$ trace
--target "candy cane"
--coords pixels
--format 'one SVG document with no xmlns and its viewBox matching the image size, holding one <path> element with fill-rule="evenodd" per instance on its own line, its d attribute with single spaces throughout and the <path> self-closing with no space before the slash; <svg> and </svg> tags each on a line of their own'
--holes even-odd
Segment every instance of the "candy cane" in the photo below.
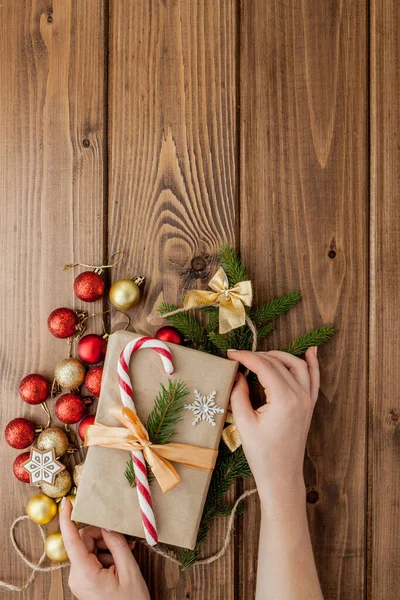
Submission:
<svg viewBox="0 0 400 600">
<path fill-rule="evenodd" d="M 124 405 L 137 413 L 133 399 L 133 393 L 129 369 L 130 360 L 134 352 L 142 348 L 153 348 L 159 355 L 163 364 L 164 372 L 169 375 L 174 372 L 174 368 L 172 360 L 172 355 L 165 343 L 156 339 L 146 336 L 142 336 L 133 340 L 125 346 L 120 355 L 117 368 L 119 385 L 121 398 Z M 151 496 L 146 464 L 143 455 L 142 451 L 131 452 L 133 463 L 140 510 L 147 543 L 152 546 L 158 544 L 158 537 Z"/>
</svg>

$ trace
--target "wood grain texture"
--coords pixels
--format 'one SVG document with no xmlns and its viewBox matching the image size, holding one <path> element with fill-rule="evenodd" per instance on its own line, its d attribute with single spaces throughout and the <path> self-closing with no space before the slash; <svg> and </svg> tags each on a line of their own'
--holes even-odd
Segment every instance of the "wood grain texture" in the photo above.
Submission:
<svg viewBox="0 0 400 600">
<path fill-rule="evenodd" d="M 264 348 L 282 346 L 294 336 L 325 322 L 333 322 L 338 330 L 337 338 L 320 351 L 322 374 L 321 391 L 310 433 L 305 468 L 308 489 L 317 491 L 320 500 L 309 506 L 309 516 L 317 564 L 326 600 L 360 598 L 364 597 L 366 446 L 365 433 L 367 388 L 368 236 L 368 171 L 367 136 L 368 132 L 366 10 L 365 1 L 253 1 L 241 3 L 240 122 L 240 235 L 242 256 L 254 281 L 256 303 L 294 289 L 300 289 L 305 299 L 286 317 L 281 319 L 276 335 L 266 341 Z M 255 548 L 259 527 L 255 506 L 243 518 L 239 542 L 239 598 L 251 598 L 255 579 Z"/>
<path fill-rule="evenodd" d="M 371 5 L 371 185 L 371 272 L 370 341 L 370 398 L 369 431 L 369 556 L 368 567 L 369 599 L 395 598 L 399 595 L 400 571 L 399 540 L 400 536 L 399 505 L 400 474 L 399 469 L 400 447 L 399 443 L 400 391 L 398 375 L 398 367 L 400 358 L 398 340 L 400 329 L 398 316 L 400 305 L 399 287 L 400 253 L 398 240 L 400 231 L 399 178 L 399 162 L 400 110 L 398 101 L 400 85 L 400 50 L 398 40 L 398 25 L 400 17 L 400 7 L 397 2 L 372 0 Z"/>
<path fill-rule="evenodd" d="M 216 265 L 216 252 L 223 241 L 235 243 L 237 226 L 236 195 L 237 134 L 236 45 L 237 38 L 236 5 L 234 0 L 156 0 L 113 0 L 110 4 L 109 135 L 109 253 L 124 246 L 127 258 L 113 273 L 114 280 L 122 276 L 145 275 L 147 280 L 141 302 L 132 314 L 132 324 L 136 331 L 153 334 L 160 323 L 150 325 L 146 319 L 162 298 L 169 302 L 181 303 L 184 291 L 190 287 L 205 287 Z M 234 550 L 232 545 L 223 559 L 208 567 L 196 567 L 181 575 L 177 566 L 140 549 L 139 561 L 154 598 L 166 600 L 186 598 L 230 600 L 234 598 Z M 207 554 L 218 548 L 225 529 L 223 521 L 216 524 L 209 544 L 203 550 Z M 204 258 L 204 267 L 197 272 L 190 262 L 197 256 Z"/>
<path fill-rule="evenodd" d="M 28 407 L 18 397 L 18 384 L 22 377 L 31 372 L 39 372 L 52 379 L 54 364 L 67 355 L 67 343 L 52 337 L 47 330 L 47 316 L 57 306 L 83 307 L 73 295 L 73 271 L 62 272 L 63 264 L 76 260 L 97 261 L 103 259 L 104 65 L 104 7 L 100 0 L 89 0 L 79 3 L 68 0 L 16 0 L 12 3 L 0 3 L 0 174 L 0 193 L 1 213 L 0 230 L 2 287 L 0 309 L 2 337 L 1 346 L 1 431 L 12 417 L 27 416 L 38 422 L 45 422 L 40 407 Z M 8 528 L 13 519 L 24 512 L 28 500 L 34 490 L 16 480 L 12 473 L 12 461 L 19 452 L 7 446 L 2 435 L 1 448 L 2 453 L 0 503 L 2 507 L 2 551 L 0 559 L 0 578 L 22 585 L 29 572 L 14 552 L 8 539 Z M 50 575 L 39 575 L 31 588 L 18 597 L 34 600 L 72 598 L 67 583 L 67 572 L 56 571 Z M 33 525 L 22 524 L 18 538 L 33 559 L 43 552 L 38 533 Z M 1 591 L 1 598 L 15 598 L 17 594 Z M 87 149 L 83 144 L 84 138 L 91 142 Z"/>
</svg>

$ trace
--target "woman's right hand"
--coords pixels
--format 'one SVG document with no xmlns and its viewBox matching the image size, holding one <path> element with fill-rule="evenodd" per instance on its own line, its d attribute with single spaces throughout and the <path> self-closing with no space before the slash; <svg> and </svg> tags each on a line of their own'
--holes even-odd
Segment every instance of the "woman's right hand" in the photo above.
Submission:
<svg viewBox="0 0 400 600">
<path fill-rule="evenodd" d="M 71 565 L 68 583 L 73 594 L 80 600 L 107 600 L 114 598 L 121 600 L 150 600 L 148 589 L 135 559 L 132 554 L 132 543 L 128 543 L 123 534 L 90 526 L 78 530 L 71 518 L 72 504 L 64 498 L 60 516 L 60 527 L 64 543 Z M 107 550 L 111 553 L 98 553 L 98 549 Z"/>
</svg>

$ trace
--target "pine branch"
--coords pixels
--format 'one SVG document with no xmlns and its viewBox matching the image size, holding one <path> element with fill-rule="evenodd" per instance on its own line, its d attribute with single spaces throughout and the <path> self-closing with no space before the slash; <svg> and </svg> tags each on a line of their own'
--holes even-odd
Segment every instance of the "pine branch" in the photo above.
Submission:
<svg viewBox="0 0 400 600">
<path fill-rule="evenodd" d="M 181 332 L 183 336 L 192 342 L 194 346 L 202 350 L 207 339 L 206 329 L 200 325 L 200 324 L 194 316 L 188 312 L 181 312 L 171 316 L 165 317 L 169 323 Z M 163 301 L 158 307 L 158 311 L 161 317 L 166 313 L 174 311 L 178 308 L 176 304 L 169 304 Z"/>
<path fill-rule="evenodd" d="M 297 291 L 293 291 L 283 296 L 275 299 L 251 311 L 250 316 L 255 325 L 259 326 L 272 320 L 291 309 L 294 305 L 300 301 L 301 297 L 301 293 Z"/>
<path fill-rule="evenodd" d="M 285 350 L 285 351 L 297 356 L 304 354 L 309 347 L 321 345 L 332 338 L 336 332 L 332 324 L 327 324 L 301 336 L 292 342 Z"/>
<path fill-rule="evenodd" d="M 225 244 L 220 247 L 219 253 L 219 257 L 220 263 L 227 275 L 229 282 L 230 286 L 233 286 L 237 283 L 248 279 L 246 269 L 242 264 L 237 253 L 235 251 L 229 244 Z"/>
<path fill-rule="evenodd" d="M 153 443 L 164 444 L 168 444 L 175 431 L 177 423 L 181 420 L 181 414 L 184 408 L 184 400 L 189 393 L 187 386 L 182 381 L 169 379 L 168 384 L 168 389 L 161 383 L 161 390 L 155 399 L 154 406 L 148 418 L 146 428 L 149 434 L 149 438 Z"/>
<path fill-rule="evenodd" d="M 136 487 L 136 481 L 133 464 L 132 457 L 130 457 L 126 464 L 126 468 L 124 473 L 126 478 L 127 479 L 129 484 L 132 488 Z M 147 467 L 147 471 L 149 484 L 153 482 L 155 478 L 152 472 L 149 467 Z"/>
</svg>

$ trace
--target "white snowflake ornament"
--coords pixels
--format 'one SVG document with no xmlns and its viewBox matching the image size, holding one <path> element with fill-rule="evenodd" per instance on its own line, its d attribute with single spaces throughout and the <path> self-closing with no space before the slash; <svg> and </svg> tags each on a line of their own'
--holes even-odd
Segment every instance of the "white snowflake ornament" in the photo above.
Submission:
<svg viewBox="0 0 400 600">
<path fill-rule="evenodd" d="M 54 448 L 42 451 L 35 447 L 32 447 L 30 453 L 30 458 L 21 466 L 30 474 L 30 481 L 31 485 L 35 484 L 46 483 L 52 485 L 54 484 L 55 476 L 61 471 L 65 469 L 65 466 L 60 462 L 56 460 Z"/>
<path fill-rule="evenodd" d="M 201 421 L 205 421 L 211 425 L 216 426 L 215 417 L 216 413 L 225 413 L 224 409 L 217 406 L 215 402 L 216 390 L 207 396 L 203 395 L 196 389 L 194 390 L 195 400 L 193 403 L 184 405 L 185 409 L 192 411 L 195 418 L 192 423 L 193 426 L 197 424 Z"/>
</svg>

